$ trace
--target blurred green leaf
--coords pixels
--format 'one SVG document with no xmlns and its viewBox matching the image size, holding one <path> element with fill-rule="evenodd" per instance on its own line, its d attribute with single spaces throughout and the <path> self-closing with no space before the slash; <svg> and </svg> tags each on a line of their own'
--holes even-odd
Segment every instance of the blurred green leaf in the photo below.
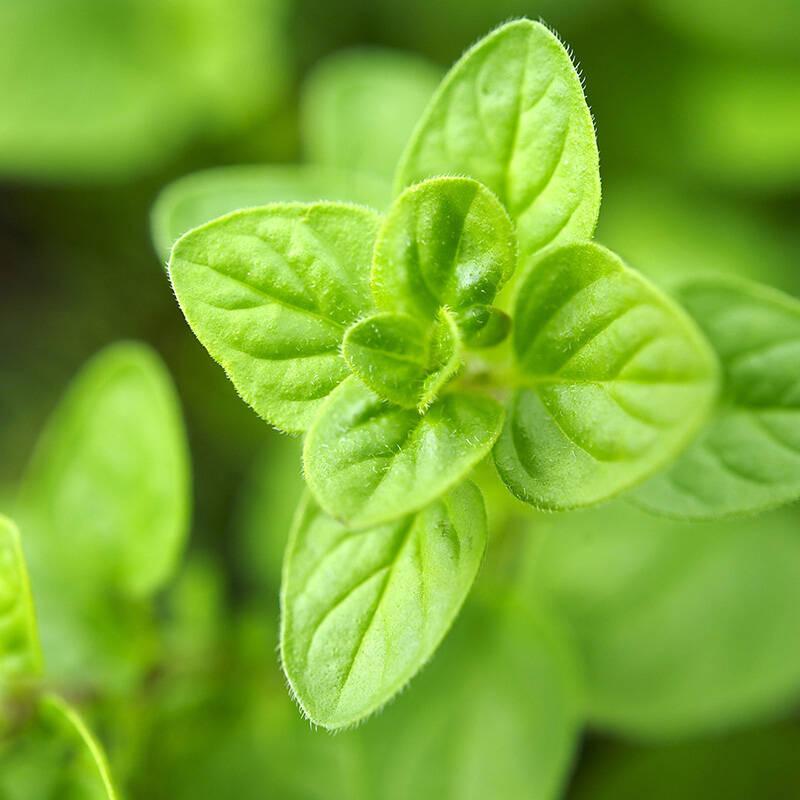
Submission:
<svg viewBox="0 0 800 800">
<path fill-rule="evenodd" d="M 0 700 L 5 689 L 20 681 L 36 675 L 41 671 L 41 655 L 35 615 L 26 566 L 20 543 L 18 530 L 12 521 L 0 515 Z"/>
<path fill-rule="evenodd" d="M 324 200 L 356 203 L 379 209 L 386 207 L 390 202 L 391 186 L 380 178 L 317 166 L 295 165 L 254 165 L 215 168 L 190 174 L 175 181 L 161 191 L 152 210 L 151 221 L 152 236 L 161 257 L 167 261 L 172 246 L 179 237 L 191 229 L 236 210 L 279 202 L 315 202 Z"/>
<path fill-rule="evenodd" d="M 120 670 L 126 674 L 141 657 L 136 633 L 126 625 L 140 622 L 145 600 L 171 577 L 181 556 L 189 521 L 189 463 L 180 410 L 171 381 L 157 355 L 136 342 L 111 345 L 90 361 L 74 381 L 46 427 L 24 479 L 20 497 L 20 510 L 48 672 L 61 679 L 83 680 L 91 674 Z"/>
<path fill-rule="evenodd" d="M 665 471 L 654 477 L 635 492 L 634 500 L 648 510 L 689 519 L 711 519 L 733 514 L 750 513 L 791 502 L 800 497 L 800 302 L 758 284 L 731 279 L 711 278 L 687 283 L 679 291 L 679 299 L 698 322 L 717 352 L 724 369 L 723 389 L 720 405 L 695 442 Z"/>
<path fill-rule="evenodd" d="M 331 394 L 308 433 L 304 446 L 304 465 L 306 481 L 315 498 L 328 514 L 355 527 L 377 525 L 419 510 L 463 480 L 474 466 L 488 454 L 502 427 L 503 411 L 500 405 L 488 397 L 463 392 L 444 395 L 423 414 L 388 404 L 353 377 L 349 377 Z"/>
<path fill-rule="evenodd" d="M 307 157 L 313 162 L 334 167 L 376 174 L 391 178 L 404 148 L 440 80 L 442 72 L 439 68 L 418 56 L 400 51 L 373 49 L 356 49 L 339 52 L 318 63 L 304 84 L 302 99 L 302 125 Z"/>
<path fill-rule="evenodd" d="M 532 597 L 569 628 L 584 668 L 589 719 L 598 727 L 633 737 L 655 739 L 689 737 L 772 718 L 800 699 L 800 619 L 794 610 L 800 606 L 800 542 L 796 514 L 786 511 L 761 516 L 756 525 L 749 519 L 699 525 L 651 517 L 623 502 L 605 508 L 561 517 L 539 516 L 534 523 L 523 583 Z"/>
<path fill-rule="evenodd" d="M 350 373 L 339 351 L 344 332 L 371 304 L 368 281 L 373 245 L 380 218 L 375 212 L 356 206 L 333 203 L 279 204 L 237 212 L 195 229 L 178 241 L 170 258 L 169 271 L 175 293 L 192 330 L 216 361 L 221 364 L 243 399 L 271 424 L 287 432 L 301 432 L 308 427 L 323 401 Z"/>
<path fill-rule="evenodd" d="M 514 315 L 514 351 L 518 368 L 509 383 L 518 387 L 510 405 L 506 425 L 494 451 L 498 471 L 509 489 L 520 499 L 541 508 L 562 509 L 583 506 L 605 500 L 649 477 L 683 449 L 710 413 L 716 389 L 716 366 L 714 355 L 690 319 L 664 295 L 621 262 L 614 254 L 595 244 L 577 244 L 551 250 L 532 266 L 519 282 Z"/>
<path fill-rule="evenodd" d="M 121 178 L 163 162 L 190 136 L 234 128 L 273 105 L 285 85 L 285 56 L 281 48 L 282 0 L 175 0 L 166 4 L 155 0 L 54 0 L 32 3 L 27 0 L 5 0 L 0 7 L 0 82 L 4 87 L 4 111 L 0 125 L 0 174 L 51 179 Z"/>
<path fill-rule="evenodd" d="M 516 223 L 523 258 L 553 242 L 592 236 L 600 206 L 600 176 L 593 124 L 580 81 L 567 51 L 555 35 L 542 25 L 522 18 L 500 27 L 472 47 L 446 76 L 413 136 L 397 171 L 397 190 L 434 175 L 459 174 L 478 179 L 496 193 Z"/>
<path fill-rule="evenodd" d="M 481 495 L 475 484 L 465 483 L 417 513 L 387 525 L 354 531 L 325 515 L 308 496 L 304 501 L 287 547 L 282 592 L 281 654 L 285 672 L 298 702 L 311 721 L 331 729 L 352 725 L 376 711 L 395 695 L 429 660 L 457 615 L 473 583 L 485 549 L 487 537 L 486 513 Z"/>
<path fill-rule="evenodd" d="M 0 796 L 5 800 L 117 800 L 104 751 L 79 716 L 65 701 L 54 695 L 46 695 L 40 701 L 33 720 L 14 738 L 0 742 Z"/>
</svg>

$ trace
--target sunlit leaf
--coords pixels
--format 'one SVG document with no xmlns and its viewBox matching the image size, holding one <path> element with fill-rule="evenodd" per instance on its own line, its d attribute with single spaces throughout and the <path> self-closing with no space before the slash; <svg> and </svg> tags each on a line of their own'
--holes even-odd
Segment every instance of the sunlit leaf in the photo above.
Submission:
<svg viewBox="0 0 800 800">
<path fill-rule="evenodd" d="M 190 232 L 174 246 L 168 270 L 179 302 L 191 328 L 215 360 L 221 364 L 239 393 L 262 417 L 280 429 L 295 432 L 306 430 L 323 400 L 350 374 L 340 350 L 344 330 L 372 306 L 368 282 L 372 248 L 380 217 L 363 207 L 332 203 L 313 204 L 280 204 L 241 211 L 221 218 Z"/>
<path fill-rule="evenodd" d="M 564 46 L 544 25 L 522 19 L 503 25 L 471 48 L 447 75 L 428 108 L 403 157 L 397 175 L 397 189 L 435 175 L 456 174 L 474 177 L 494 191 L 516 222 L 522 255 L 526 256 L 553 242 L 591 236 L 596 224 L 600 201 L 598 155 L 593 125 L 579 77 Z"/>
<path fill-rule="evenodd" d="M 440 178 L 425 181 L 404 191 L 391 207 L 380 230 L 376 243 L 371 276 L 372 293 L 379 308 L 431 320 L 443 305 L 460 312 L 474 304 L 491 304 L 496 293 L 509 278 L 516 267 L 517 250 L 512 222 L 495 196 L 478 182 L 464 178 Z"/>
<path fill-rule="evenodd" d="M 518 387 L 512 398 L 504 432 L 495 449 L 495 460 L 504 482 L 518 498 L 542 508 L 559 509 L 582 506 L 604 500 L 648 478 L 686 446 L 709 414 L 716 390 L 716 364 L 712 351 L 686 314 L 610 252 L 594 244 L 577 244 L 549 251 L 524 276 L 519 286 L 514 315 L 514 350 L 517 366 L 511 381 Z"/>
<path fill-rule="evenodd" d="M 406 408 L 426 409 L 437 396 L 439 391 L 460 367 L 460 335 L 455 318 L 446 308 L 442 308 L 434 324 L 428 328 L 414 317 L 388 312 L 379 312 L 359 321 L 345 333 L 342 352 L 351 370 L 370 388 L 383 398 Z"/>
<path fill-rule="evenodd" d="M 486 544 L 487 533 L 485 512 L 480 492 L 474 485 L 467 482 L 415 514 L 385 525 L 354 531 L 331 519 L 309 499 L 301 507 L 286 554 L 282 592 L 281 650 L 284 668 L 299 704 L 312 721 L 331 729 L 353 724 L 379 708 L 406 684 L 431 656 L 452 623 L 474 581 Z"/>
<path fill-rule="evenodd" d="M 462 480 L 474 466 L 488 454 L 502 427 L 503 411 L 498 403 L 482 395 L 462 393 L 445 394 L 422 415 L 416 411 L 388 404 L 354 378 L 349 378 L 331 395 L 309 431 L 304 446 L 305 477 L 317 501 L 329 514 L 354 526 L 363 527 L 389 521 L 422 508 Z"/>
</svg>

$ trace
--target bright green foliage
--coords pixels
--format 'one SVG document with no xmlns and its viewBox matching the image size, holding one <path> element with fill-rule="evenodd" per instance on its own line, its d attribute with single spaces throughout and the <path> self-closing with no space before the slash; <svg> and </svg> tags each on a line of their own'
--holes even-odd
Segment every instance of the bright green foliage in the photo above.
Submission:
<svg viewBox="0 0 800 800">
<path fill-rule="evenodd" d="M 517 385 L 503 434 L 495 449 L 495 460 L 503 480 L 518 498 L 542 508 L 559 509 L 588 505 L 612 496 L 646 478 L 680 452 L 705 419 L 714 398 L 716 371 L 713 355 L 687 315 L 610 252 L 594 244 L 578 244 L 549 251 L 527 271 L 520 284 L 515 307 L 514 352 L 517 370 L 511 382 Z"/>
<path fill-rule="evenodd" d="M 590 237 L 596 224 L 600 202 L 599 161 L 592 120 L 578 76 L 568 54 L 558 39 L 545 26 L 522 18 L 502 26 L 471 48 L 446 76 L 416 130 L 402 160 L 397 175 L 397 189 L 434 175 L 461 174 L 477 179 L 494 191 L 517 224 L 521 253 L 526 256 L 553 242 Z"/>
<path fill-rule="evenodd" d="M 435 398 L 442 387 L 460 368 L 460 335 L 454 316 L 445 308 L 441 308 L 434 324 L 428 329 L 417 319 L 408 315 L 388 312 L 378 312 L 354 324 L 345 334 L 342 352 L 351 370 L 368 386 L 383 398 L 406 408 L 426 409 Z"/>
<path fill-rule="evenodd" d="M 373 243 L 379 220 L 377 214 L 361 207 L 332 203 L 275 205 L 237 212 L 191 231 L 174 246 L 168 267 L 173 287 L 190 326 L 215 360 L 223 366 L 239 393 L 261 416 L 278 428 L 292 433 L 307 429 L 322 402 L 350 372 L 339 352 L 345 329 L 371 306 L 368 281 Z"/>
<path fill-rule="evenodd" d="M 422 415 L 415 411 L 388 404 L 354 378 L 349 378 L 332 394 L 308 433 L 303 451 L 306 479 L 317 501 L 329 514 L 354 526 L 361 527 L 383 523 L 420 509 L 460 482 L 477 463 L 488 454 L 502 428 L 503 412 L 498 403 L 482 395 L 462 393 L 446 394 Z"/>
<path fill-rule="evenodd" d="M 477 304 L 491 304 L 497 292 L 514 272 L 517 254 L 513 226 L 506 212 L 491 192 L 474 180 L 463 178 L 439 178 L 425 181 L 404 191 L 390 208 L 376 241 L 371 278 L 372 290 L 377 307 L 431 320 L 443 305 L 458 312 Z"/>
<path fill-rule="evenodd" d="M 158 358 L 143 345 L 124 343 L 110 346 L 93 359 L 77 377 L 45 429 L 22 485 L 20 511 L 48 670 L 54 676 L 82 681 L 91 675 L 128 674 L 142 654 L 142 644 L 126 626 L 141 618 L 140 601 L 157 591 L 173 573 L 184 544 L 188 524 L 189 472 L 186 443 L 177 401 L 171 382 Z"/>
<path fill-rule="evenodd" d="M 161 191 L 152 211 L 151 222 L 152 235 L 159 253 L 166 262 L 173 245 L 180 236 L 194 228 L 236 210 L 279 202 L 349 201 L 377 208 L 388 207 L 391 194 L 388 183 L 379 178 L 316 166 L 286 165 L 224 167 L 200 171 L 178 179 Z"/>
<path fill-rule="evenodd" d="M 310 500 L 302 504 L 287 550 L 282 591 L 281 649 L 284 669 L 300 705 L 312 721 L 332 729 L 355 723 L 385 703 L 425 664 L 452 623 L 474 581 L 485 548 L 487 536 L 486 516 L 480 491 L 467 482 L 419 512 L 379 527 L 353 531 L 327 516 Z"/>
<path fill-rule="evenodd" d="M 526 558 L 528 591 L 570 628 L 585 672 L 587 712 L 595 725 L 630 736 L 673 740 L 770 719 L 778 710 L 791 707 L 800 697 L 800 617 L 793 611 L 800 606 L 800 545 L 796 514 L 786 509 L 761 517 L 757 525 L 745 520 L 699 525 L 655 518 L 619 501 L 605 508 L 564 516 L 541 516 L 530 530 L 529 552 Z"/>
<path fill-rule="evenodd" d="M 281 30 L 284 4 L 279 0 L 176 0 L 166 3 L 149 0 L 4 0 L 0 5 L 0 83 L 4 88 L 4 106 L 0 127 L 0 174 L 51 179 L 116 179 L 156 166 L 201 129 L 207 134 L 227 132 L 276 104 L 286 79 Z"/>
<path fill-rule="evenodd" d="M 453 499 L 476 490 L 464 482 L 493 449 L 497 472 L 513 495 L 537 508 L 560 510 L 596 504 L 643 484 L 662 469 L 681 470 L 707 434 L 701 432 L 717 405 L 728 415 L 733 394 L 720 390 L 720 361 L 730 371 L 716 328 L 717 311 L 731 315 L 724 332 L 744 353 L 736 376 L 749 405 L 769 405 L 769 427 L 758 441 L 726 427 L 723 445 L 769 478 L 753 488 L 778 503 L 800 495 L 800 441 L 796 441 L 797 311 L 785 300 L 778 332 L 771 327 L 775 314 L 682 294 L 691 315 L 607 250 L 591 242 L 600 202 L 598 156 L 591 117 L 568 52 L 544 26 L 523 19 L 506 24 L 475 45 L 446 77 L 417 126 L 397 171 L 397 196 L 383 217 L 363 207 L 328 202 L 278 204 L 231 213 L 186 233 L 173 247 L 169 269 L 176 295 L 191 327 L 249 404 L 267 421 L 289 433 L 304 433 L 303 473 L 313 498 L 302 506 L 284 564 L 282 649 L 285 670 L 304 710 L 315 721 L 333 729 L 355 723 L 385 703 L 430 657 L 469 590 L 484 545 L 464 504 L 459 512 L 473 527 L 455 523 Z M 553 774 L 521 756 L 505 733 L 538 742 L 537 724 L 519 708 L 523 679 L 483 695 L 477 688 L 495 666 L 464 668 L 466 688 L 456 693 L 467 712 L 457 735 L 441 735 L 440 757 L 458 762 L 458 786 L 414 771 L 426 760 L 409 756 L 396 780 L 378 781 L 383 796 L 402 785 L 396 796 L 553 796 L 575 738 L 576 722 L 564 723 L 552 743 Z M 629 710 L 604 685 L 624 673 L 613 641 L 601 655 L 588 654 L 593 718 L 623 729 L 687 731 L 737 719 L 794 689 L 794 670 L 774 668 L 771 638 L 762 647 L 768 684 L 750 685 L 733 664 L 729 686 L 715 687 L 699 699 L 696 685 L 674 688 L 665 679 L 663 696 L 631 699 Z M 362 121 L 364 107 L 392 107 L 392 94 L 360 63 L 351 90 L 348 65 L 320 73 L 306 99 L 315 158 L 338 167 L 383 170 L 381 120 Z M 162 240 L 217 210 L 256 201 L 263 189 L 255 172 L 228 183 L 229 174 L 196 186 L 197 210 L 187 190 L 186 216 L 172 227 L 166 202 Z M 498 501 L 498 573 L 481 593 L 495 603 L 521 567 L 510 498 L 497 499 L 490 486 L 487 496 Z M 518 675 L 537 674 L 536 655 L 510 653 L 498 639 L 497 647 Z M 452 722 L 454 707 L 431 704 L 430 728 Z M 509 297 L 501 294 L 520 261 L 523 268 Z M 730 627 L 744 637 L 751 621 L 736 616 Z M 648 626 L 669 628 L 672 606 Z M 497 732 L 488 747 L 484 727 L 493 719 Z M 274 517 L 266 502 L 260 508 L 266 528 Z M 730 496 L 755 505 L 746 493 L 731 489 Z M 442 539 L 445 518 L 456 533 Z M 467 550 L 459 537 L 475 536 Z"/>
<path fill-rule="evenodd" d="M 35 613 L 32 600 L 26 567 L 17 529 L 11 520 L 0 516 L 0 699 L 5 687 L 38 674 L 41 670 L 41 655 L 36 627 Z"/>
<path fill-rule="evenodd" d="M 111 800 L 117 800 L 106 757 L 101 747 L 75 710 L 56 695 L 45 695 L 39 702 L 34 717 L 17 737 L 0 743 L 0 796 L 5 800 Z"/>
<path fill-rule="evenodd" d="M 708 519 L 733 514 L 757 511 L 800 499 L 800 301 L 752 283 L 732 279 L 710 278 L 687 283 L 677 295 L 709 338 L 724 367 L 724 386 L 716 412 L 701 434 L 668 470 L 655 476 L 636 493 L 635 500 L 648 510 L 691 519 Z"/>
<path fill-rule="evenodd" d="M 377 174 L 390 178 L 414 127 L 434 92 L 441 76 L 440 68 L 415 55 L 390 50 L 357 49 L 337 53 L 322 61 L 314 68 L 303 89 L 302 104 L 302 124 L 307 156 L 311 162 L 344 169 Z"/>
</svg>

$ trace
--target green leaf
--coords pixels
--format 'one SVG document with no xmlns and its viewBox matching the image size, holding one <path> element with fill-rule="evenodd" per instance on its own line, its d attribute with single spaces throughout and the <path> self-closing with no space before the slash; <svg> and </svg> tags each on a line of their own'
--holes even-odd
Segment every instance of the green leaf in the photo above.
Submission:
<svg viewBox="0 0 800 800">
<path fill-rule="evenodd" d="M 735 514 L 754 512 L 800 499 L 800 301 L 757 284 L 729 278 L 707 278 L 687 283 L 677 295 L 709 338 L 722 363 L 724 372 L 723 391 L 715 414 L 692 445 L 664 472 L 654 477 L 634 494 L 635 501 L 650 511 L 691 519 L 708 519 Z"/>
<path fill-rule="evenodd" d="M 362 735 L 372 782 L 372 793 L 364 795 L 385 800 L 482 800 L 489 797 L 507 800 L 556 800 L 562 798 L 580 739 L 582 715 L 578 665 L 563 633 L 525 609 L 497 606 L 487 614 L 469 603 L 435 658 L 415 682 L 408 698 L 401 698 L 356 734 Z"/>
<path fill-rule="evenodd" d="M 565 246 L 548 252 L 522 278 L 515 306 L 514 352 L 518 371 L 511 379 L 519 387 L 512 397 L 505 429 L 495 449 L 495 460 L 502 479 L 517 497 L 540 508 L 561 509 L 583 506 L 602 501 L 646 479 L 687 446 L 710 411 L 716 388 L 716 363 L 712 352 L 689 318 L 667 298 L 603 247 L 590 243 Z"/>
<path fill-rule="evenodd" d="M 388 207 L 391 195 L 390 186 L 380 178 L 317 166 L 293 165 L 254 165 L 215 168 L 190 174 L 175 181 L 161 191 L 154 205 L 151 216 L 151 233 L 157 249 L 164 261 L 168 259 L 171 248 L 178 238 L 190 230 L 236 210 L 279 202 L 349 201 L 380 209 Z"/>
<path fill-rule="evenodd" d="M 0 29 L 3 33 L 0 85 L 5 88 L 3 117 L 0 126 L 0 174 L 50 180 L 119 180 L 163 164 L 201 131 L 205 136 L 234 133 L 258 114 L 260 118 L 274 108 L 286 84 L 286 57 L 282 45 L 284 0 L 227 0 L 223 14 L 218 0 L 176 0 L 165 4 L 148 0 L 41 0 L 33 5 L 27 0 L 4 0 L 0 5 Z"/>
<path fill-rule="evenodd" d="M 800 699 L 800 617 L 793 610 L 800 607 L 800 544 L 796 514 L 787 509 L 759 517 L 757 525 L 748 520 L 695 524 L 652 517 L 622 501 L 603 508 L 567 515 L 542 515 L 530 530 L 526 585 L 533 596 L 570 628 L 583 664 L 587 710 L 595 726 L 630 737 L 672 740 L 693 737 L 771 719 L 778 710 L 792 708 Z"/>
<path fill-rule="evenodd" d="M 178 241 L 173 250 L 169 270 L 175 293 L 192 330 L 214 359 L 221 364 L 241 396 L 267 421 L 286 432 L 301 432 L 307 428 L 325 398 L 348 376 L 349 370 L 339 351 L 345 330 L 372 306 L 368 282 L 373 243 L 379 222 L 378 214 L 365 208 L 335 203 L 273 205 L 236 212 L 193 230 Z"/>
<path fill-rule="evenodd" d="M 432 320 L 442 305 L 458 311 L 475 304 L 490 304 L 498 291 L 515 270 L 517 256 L 513 225 L 495 196 L 476 181 L 464 178 L 438 178 L 423 182 L 404 191 L 389 210 L 376 241 L 371 278 L 372 293 L 379 308 Z"/>
<path fill-rule="evenodd" d="M 355 378 L 349 378 L 331 395 L 309 431 L 304 445 L 304 461 L 306 480 L 316 499 L 327 513 L 354 526 L 364 527 L 389 521 L 420 509 L 460 482 L 475 465 L 488 454 L 502 427 L 503 410 L 496 402 L 483 396 L 463 393 L 445 395 L 424 414 L 387 404 Z"/>
<path fill-rule="evenodd" d="M 39 674 L 42 666 L 35 615 L 27 571 L 17 528 L 11 520 L 0 515 L 0 700 L 5 687 Z"/>
<path fill-rule="evenodd" d="M 309 498 L 302 504 L 286 553 L 282 594 L 281 652 L 284 668 L 293 691 L 305 714 L 314 722 L 330 729 L 351 725 L 375 711 L 399 691 L 429 659 L 456 617 L 476 576 L 486 544 L 487 528 L 484 505 L 479 490 L 472 483 L 465 483 L 417 513 L 382 526 L 353 531 L 327 516 Z"/>
<path fill-rule="evenodd" d="M 81 683 L 96 674 L 129 673 L 144 654 L 135 629 L 141 622 L 141 600 L 153 594 L 172 576 L 182 552 L 188 528 L 190 480 L 187 447 L 178 403 L 172 383 L 160 360 L 149 348 L 132 342 L 112 345 L 92 359 L 74 381 L 48 423 L 24 478 L 20 499 L 20 511 L 48 673 Z"/>
<path fill-rule="evenodd" d="M 111 777 L 106 756 L 100 745 L 76 711 L 62 699 L 54 695 L 45 695 L 40 701 L 33 720 L 14 738 L 0 744 L 0 760 L 4 768 L 0 772 L 0 796 L 8 800 L 117 800 L 118 796 Z"/>
<path fill-rule="evenodd" d="M 522 18 L 500 27 L 469 50 L 447 75 L 416 130 L 399 166 L 397 189 L 435 175 L 462 174 L 477 179 L 494 191 L 516 222 L 522 256 L 527 256 L 553 242 L 590 237 L 596 224 L 600 202 L 599 161 L 592 120 L 578 75 L 563 44 L 545 26 Z"/>
<path fill-rule="evenodd" d="M 354 324 L 345 334 L 342 351 L 350 369 L 371 389 L 383 398 L 406 408 L 426 409 L 436 397 L 439 391 L 460 367 L 460 338 L 455 318 L 443 307 L 435 323 L 428 329 L 414 317 L 388 312 L 378 312 Z"/>
<path fill-rule="evenodd" d="M 435 90 L 441 76 L 441 69 L 416 55 L 398 51 L 374 49 L 355 49 L 336 53 L 318 63 L 304 84 L 302 98 L 302 127 L 307 156 L 311 161 L 340 168 L 373 173 L 391 178 L 407 141 Z"/>
</svg>

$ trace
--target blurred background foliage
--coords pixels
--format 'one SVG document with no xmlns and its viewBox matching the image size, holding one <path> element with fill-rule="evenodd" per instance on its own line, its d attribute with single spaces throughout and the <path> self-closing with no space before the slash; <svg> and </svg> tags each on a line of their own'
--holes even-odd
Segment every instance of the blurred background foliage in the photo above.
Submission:
<svg viewBox="0 0 800 800">
<path fill-rule="evenodd" d="M 281 554 L 301 486 L 296 442 L 279 439 L 246 407 L 185 326 L 162 269 L 170 244 L 183 230 L 241 205 L 324 197 L 386 206 L 395 160 L 441 74 L 469 43 L 511 15 L 542 17 L 571 45 L 580 63 L 598 130 L 605 193 L 598 238 L 662 285 L 705 271 L 741 274 L 800 295 L 800 4 L 792 0 L 154 0 L 4 0 L 0 5 L 0 254 L 3 278 L 0 323 L 0 510 L 11 513 L 23 474 L 28 493 L 52 491 L 53 476 L 25 466 L 69 379 L 94 352 L 118 339 L 142 339 L 162 356 L 176 384 L 186 422 L 194 477 L 192 534 L 176 580 L 146 602 L 105 595 L 99 603 L 61 586 L 48 605 L 68 621 L 88 620 L 92 638 L 60 632 L 74 647 L 62 652 L 53 638 L 58 680 L 81 687 L 76 697 L 100 733 L 126 796 L 153 798 L 516 798 L 786 798 L 800 795 L 797 748 L 800 737 L 800 515 L 797 508 L 727 523 L 691 525 L 656 520 L 623 503 L 565 516 L 537 515 L 495 503 L 486 477 L 495 537 L 472 602 L 430 667 L 378 718 L 336 737 L 309 729 L 287 694 L 275 653 Z M 47 567 L 34 520 L 22 534 L 34 578 Z M 32 741 L 0 753 L 22 775 Z M 0 797 L 19 800 L 21 782 L 0 768 Z"/>
</svg>

